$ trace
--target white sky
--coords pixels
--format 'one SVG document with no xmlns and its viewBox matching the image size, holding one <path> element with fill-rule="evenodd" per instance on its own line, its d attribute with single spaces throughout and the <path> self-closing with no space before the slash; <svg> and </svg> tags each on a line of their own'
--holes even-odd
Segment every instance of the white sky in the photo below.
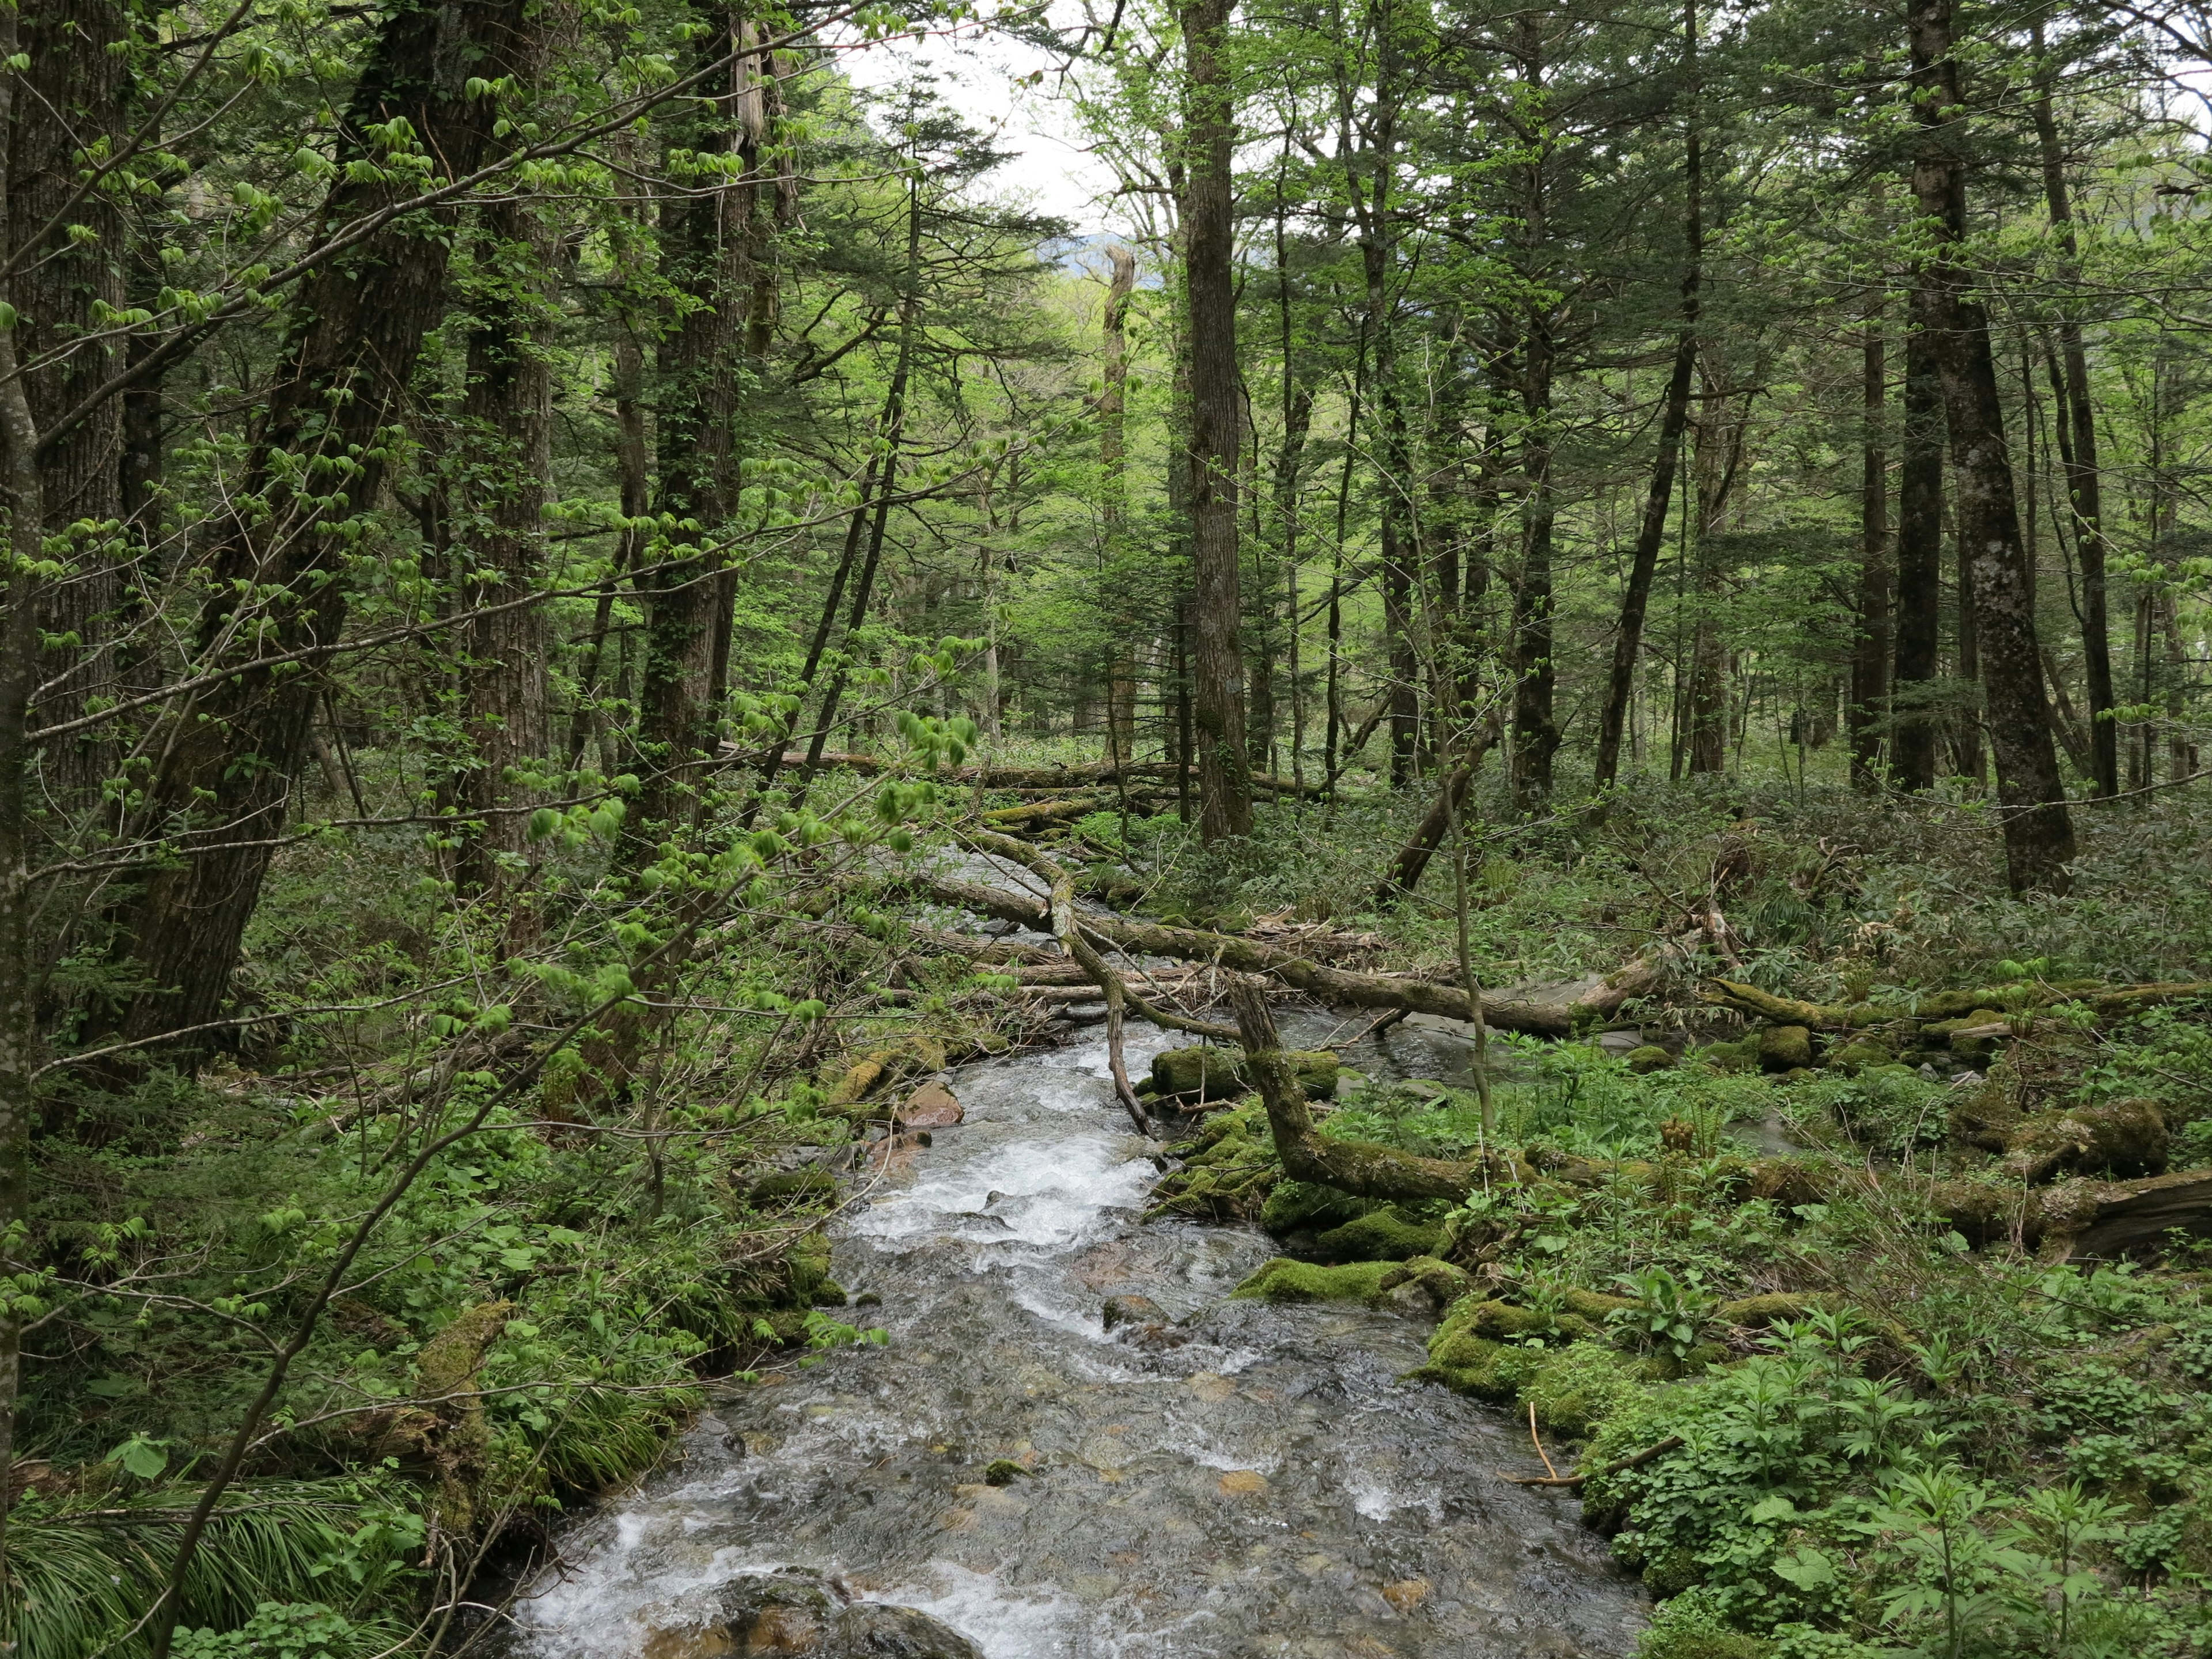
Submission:
<svg viewBox="0 0 2212 1659">
<path fill-rule="evenodd" d="M 916 67 L 926 67 L 938 76 L 946 99 L 967 121 L 987 131 L 997 129 L 999 147 L 1013 158 L 986 178 L 983 186 L 995 193 L 1024 196 L 1036 210 L 1068 220 L 1078 234 L 1103 232 L 1110 222 L 1104 198 L 1115 184 L 1111 171 L 1086 152 L 1067 105 L 1053 96 L 1054 60 L 1031 46 L 976 27 L 951 38 L 935 34 L 917 41 L 910 36 L 843 54 L 841 65 L 854 84 L 872 88 L 893 85 Z M 1017 77 L 1045 70 L 1043 82 L 1034 88 L 1016 85 Z"/>
</svg>

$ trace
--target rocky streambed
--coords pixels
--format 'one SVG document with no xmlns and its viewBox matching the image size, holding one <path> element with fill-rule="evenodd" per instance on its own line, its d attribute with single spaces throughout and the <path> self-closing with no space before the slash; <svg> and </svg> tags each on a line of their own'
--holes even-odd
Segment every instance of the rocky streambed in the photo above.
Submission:
<svg viewBox="0 0 2212 1659">
<path fill-rule="evenodd" d="M 1110 1091 L 1103 1040 L 971 1066 L 953 1079 L 965 1121 L 890 1154 L 835 1225 L 836 1279 L 882 1304 L 844 1316 L 886 1327 L 885 1344 L 843 1348 L 724 1395 L 662 1473 L 572 1526 L 559 1561 L 518 1602 L 512 1652 L 534 1659 L 686 1659 L 771 1652 L 842 1659 L 1137 1659 L 1277 1655 L 1449 1659 L 1626 1655 L 1645 1617 L 1643 1594 L 1577 1521 L 1574 1498 L 1510 1486 L 1497 1472 L 1530 1468 L 1526 1430 L 1495 1410 L 1399 1376 L 1423 1361 L 1427 1322 L 1396 1310 L 1224 1299 L 1273 1249 L 1255 1229 L 1141 1219 L 1158 1149 L 1131 1133 Z M 1416 1032 L 1397 1039 L 1428 1075 L 1449 1070 L 1448 1038 Z M 1151 1052 L 1132 1031 L 1133 1066 Z"/>
</svg>

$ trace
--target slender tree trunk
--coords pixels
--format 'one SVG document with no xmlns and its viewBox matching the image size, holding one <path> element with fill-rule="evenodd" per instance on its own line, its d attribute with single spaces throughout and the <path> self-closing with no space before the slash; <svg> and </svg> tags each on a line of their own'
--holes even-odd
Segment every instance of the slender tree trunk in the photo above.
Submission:
<svg viewBox="0 0 2212 1659">
<path fill-rule="evenodd" d="M 1852 785 L 1863 791 L 1878 787 L 1881 779 L 1882 715 L 1888 695 L 1888 672 L 1893 649 L 1892 568 L 1888 525 L 1886 434 L 1887 367 L 1885 337 L 1879 306 L 1871 314 L 1862 343 L 1862 415 L 1861 556 L 1848 720 Z"/>
<path fill-rule="evenodd" d="M 1606 700 L 1601 712 L 1594 781 L 1602 790 L 1616 781 L 1640 655 L 1643 635 L 1680 458 L 1698 351 L 1702 274 L 1702 137 L 1693 106 L 1686 136 L 1684 173 L 1686 258 L 1680 295 L 1680 321 L 1670 375 L 1665 392 L 1656 452 L 1622 602 Z M 1698 29 L 1696 0 L 1686 0 L 1684 11 L 1685 57 L 1694 77 Z"/>
<path fill-rule="evenodd" d="M 2063 890 L 2075 844 L 2051 732 L 1986 311 L 1971 294 L 1970 276 L 1959 254 L 1966 234 L 1966 136 L 1954 49 L 1951 0 L 1911 0 L 1908 15 L 1916 112 L 1922 125 L 1912 175 L 1922 215 L 1935 222 L 1941 240 L 1929 271 L 1954 466 L 1958 477 L 1960 536 L 1971 552 L 1975 611 L 2009 878 L 2014 891 Z"/>
<path fill-rule="evenodd" d="M 2075 289 L 2080 280 L 2080 254 L 2052 100 L 2056 69 L 2044 55 L 2043 22 L 2033 24 L 2038 66 L 2033 114 L 2047 212 L 2060 256 L 2060 282 L 2067 290 L 2059 296 L 2057 325 L 2063 382 L 2063 407 L 2054 420 L 2081 569 L 2081 607 L 2093 791 L 2107 797 L 2118 793 L 2118 726 L 2112 717 L 2115 697 L 2110 640 L 2108 585 L 2095 410 Z"/>
<path fill-rule="evenodd" d="M 1193 604 L 1194 712 L 1201 790 L 1201 836 L 1207 842 L 1250 835 L 1252 813 L 1244 727 L 1237 471 L 1241 447 L 1231 200 L 1234 114 L 1224 38 L 1231 0 L 1194 0 L 1182 10 L 1188 77 L 1186 185 L 1183 207 L 1192 422 L 1189 467 L 1194 578 Z"/>
<path fill-rule="evenodd" d="M 29 1228 L 32 1134 L 36 1112 L 38 976 L 32 952 L 31 813 L 35 791 L 30 698 L 38 682 L 42 588 L 45 472 L 38 459 L 40 430 L 20 364 L 17 330 L 0 331 L 0 448 L 9 510 L 9 561 L 0 585 L 0 1234 L 8 1273 L 27 1271 L 31 1264 L 14 1260 L 15 1243 Z M 22 1334 L 18 1297 L 0 1301 L 0 1568 L 7 1563 Z M 21 208 L 15 198 L 16 118 L 25 102 L 24 76 L 0 68 L 0 248 L 13 248 Z M 21 11 L 0 9 L 0 65 L 15 58 L 21 46 Z M 26 286 L 19 274 L 3 285 L 21 318 Z"/>
<path fill-rule="evenodd" d="M 1117 243 L 1109 250 L 1113 266 L 1101 325 L 1105 379 L 1099 399 L 1102 535 L 1104 571 L 1109 589 L 1106 606 L 1109 631 L 1107 699 L 1108 760 L 1119 768 L 1134 759 L 1136 717 L 1135 616 L 1126 592 L 1126 523 L 1127 498 L 1126 416 L 1128 363 L 1126 316 L 1135 284 L 1136 264 L 1132 251 Z"/>
<path fill-rule="evenodd" d="M 1552 401 L 1555 360 L 1549 314 L 1533 311 L 1526 319 L 1522 390 L 1526 433 L 1521 446 L 1527 493 L 1523 499 L 1521 558 L 1512 594 L 1514 695 L 1512 710 L 1511 788 L 1516 805 L 1524 812 L 1538 811 L 1549 798 L 1553 784 L 1553 761 L 1561 738 L 1553 714 L 1555 686 L 1553 547 L 1556 506 L 1551 474 L 1553 441 Z"/>
<path fill-rule="evenodd" d="M 270 388 L 252 460 L 232 498 L 257 507 L 221 529 L 210 552 L 214 592 L 199 630 L 203 657 L 241 661 L 240 670 L 173 712 L 172 732 L 148 803 L 152 830 L 168 836 L 180 856 L 148 872 L 138 902 L 122 921 L 121 941 L 149 985 L 117 1018 L 97 1012 L 85 1033 L 143 1039 L 216 1020 L 285 817 L 292 782 L 311 756 L 308 736 L 322 678 L 316 659 L 279 672 L 242 665 L 258 656 L 335 645 L 348 614 L 349 539 L 334 527 L 372 508 L 384 475 L 379 435 L 396 411 L 427 332 L 444 308 L 452 214 L 434 234 L 409 215 L 303 279 L 282 369 Z M 521 0 L 480 0 L 475 4 L 396 10 L 386 18 L 352 99 L 341 140 L 341 178 L 322 214 L 324 234 L 374 211 L 405 185 L 350 179 L 347 164 L 377 153 L 368 124 L 407 119 L 441 173 L 464 174 L 483 161 L 499 112 L 496 98 L 467 96 L 450 68 L 465 61 L 498 70 L 538 24 Z M 361 457 L 335 498 L 295 494 L 283 481 L 317 457 Z"/>
<path fill-rule="evenodd" d="M 1937 721 L 1934 701 L 1939 664 L 1941 564 L 1946 416 L 1935 335 L 1930 331 L 1929 276 L 1924 269 L 1916 274 L 1910 332 L 1906 339 L 1896 552 L 1897 588 L 1891 707 L 1893 776 L 1899 787 L 1915 791 L 1930 789 L 1935 782 Z"/>
</svg>

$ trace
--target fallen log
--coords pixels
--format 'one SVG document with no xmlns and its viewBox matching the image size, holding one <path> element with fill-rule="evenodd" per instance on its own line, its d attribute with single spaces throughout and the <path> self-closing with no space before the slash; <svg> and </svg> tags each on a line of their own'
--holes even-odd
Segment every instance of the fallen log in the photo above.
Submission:
<svg viewBox="0 0 2212 1659">
<path fill-rule="evenodd" d="M 1916 999 L 1911 1004 L 1859 1002 L 1845 1005 L 1820 1005 L 1777 995 L 1741 981 L 1715 978 L 1705 991 L 1705 1000 L 1778 1025 L 1799 1025 L 1827 1030 L 1850 1030 L 1899 1020 L 1935 1021 L 1961 1018 L 1980 1010 L 2014 1012 L 2075 1003 L 2085 1003 L 2107 1019 L 2166 1002 L 2212 994 L 2212 981 L 2161 982 L 2121 986 L 2098 981 L 2023 981 L 2007 986 L 1940 992 Z"/>
<path fill-rule="evenodd" d="M 1472 1021 L 1473 1008 L 1464 989 L 1411 976 L 1363 973 L 1319 964 L 1308 957 L 1234 935 L 1085 913 L 1079 919 L 1084 933 L 1133 954 L 1149 954 L 1210 964 L 1236 972 L 1268 975 L 1324 1002 Z M 1491 1028 L 1552 1037 L 1570 1037 L 1580 1025 L 1609 1018 L 1629 999 L 1659 988 L 1664 957 L 1650 951 L 1604 980 L 1558 988 L 1557 995 L 1521 998 L 1483 996 L 1483 1018 Z M 1049 927 L 1044 908 L 1034 898 L 949 878 L 922 878 L 917 884 L 933 900 L 1043 932 Z"/>
<path fill-rule="evenodd" d="M 2212 1237 L 2212 1170 L 2191 1170 L 2126 1182 L 2076 1178 L 2041 1188 L 1960 1179 L 1936 1182 L 1929 1195 L 1934 1212 L 1973 1244 L 2014 1241 L 2059 1260 L 2113 1259 L 2157 1251 L 2170 1243 L 2169 1235 L 2177 1231 L 2197 1237 Z"/>
<path fill-rule="evenodd" d="M 1243 1069 L 1261 1097 L 1279 1160 L 1291 1179 L 1328 1186 L 1360 1198 L 1462 1201 L 1482 1175 L 1480 1164 L 1430 1158 L 1373 1143 L 1323 1137 L 1317 1130 L 1295 1062 L 1285 1054 L 1257 979 L 1242 975 L 1231 978 L 1228 989 L 1244 1055 Z"/>
</svg>

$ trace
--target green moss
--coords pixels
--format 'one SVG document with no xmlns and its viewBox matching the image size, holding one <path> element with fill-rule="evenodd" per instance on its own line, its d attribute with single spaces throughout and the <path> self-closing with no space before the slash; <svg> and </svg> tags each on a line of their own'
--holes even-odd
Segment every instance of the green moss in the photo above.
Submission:
<svg viewBox="0 0 2212 1659">
<path fill-rule="evenodd" d="M 1641 1075 L 1670 1068 L 1674 1065 L 1674 1058 L 1666 1048 L 1655 1045 L 1644 1045 L 1631 1051 L 1624 1057 L 1625 1064 L 1632 1073 Z"/>
<path fill-rule="evenodd" d="M 1547 1352 L 1519 1386 L 1522 1400 L 1534 1405 L 1539 1422 L 1554 1432 L 1575 1439 L 1587 1438 L 1621 1407 L 1639 1397 L 1649 1386 L 1647 1368 L 1601 1341 L 1577 1341 Z"/>
<path fill-rule="evenodd" d="M 1893 1057 L 1888 1049 L 1879 1043 L 1862 1038 L 1842 1046 L 1830 1054 L 1825 1061 L 1826 1068 L 1846 1076 L 1855 1076 L 1863 1071 L 1893 1064 Z"/>
<path fill-rule="evenodd" d="M 817 1307 L 843 1307 L 849 1299 L 848 1293 L 843 1286 L 833 1279 L 825 1278 L 815 1288 L 811 1296 L 811 1304 Z"/>
<path fill-rule="evenodd" d="M 1779 1321 L 1800 1321 L 1814 1311 L 1833 1305 L 1837 1299 L 1827 1296 L 1776 1292 L 1723 1303 L 1716 1311 L 1716 1317 L 1723 1323 L 1750 1328 L 1765 1328 Z"/>
<path fill-rule="evenodd" d="M 1638 1643 L 1635 1659 L 1765 1659 L 1773 1650 L 1771 1642 L 1729 1627 L 1717 1600 L 1710 1591 L 1693 1589 L 1662 1602 Z"/>
<path fill-rule="evenodd" d="M 1770 1027 L 1758 1035 L 1758 1059 L 1762 1068 L 1770 1072 L 1785 1072 L 1810 1066 L 1814 1058 L 1812 1032 L 1803 1025 L 1784 1025 Z"/>
<path fill-rule="evenodd" d="M 1335 1301 L 1375 1302 L 1382 1295 L 1381 1280 L 1396 1264 L 1370 1261 L 1328 1267 L 1281 1257 L 1269 1261 L 1231 1291 L 1232 1298 L 1262 1299 L 1284 1304 Z"/>
<path fill-rule="evenodd" d="M 1026 1477 L 1030 1472 L 1024 1466 L 1014 1460 L 1003 1458 L 992 1461 L 985 1468 L 984 1476 L 986 1484 L 994 1486 L 1006 1486 L 1016 1480 Z"/>
<path fill-rule="evenodd" d="M 1340 1261 L 1400 1261 L 1435 1254 L 1443 1235 L 1440 1226 L 1408 1220 L 1395 1206 L 1386 1206 L 1322 1232 L 1316 1242 L 1322 1253 Z"/>
<path fill-rule="evenodd" d="M 755 1205 L 835 1197 L 839 1190 L 836 1177 L 823 1170 L 811 1168 L 769 1175 L 754 1182 L 747 1193 L 748 1201 Z"/>
<path fill-rule="evenodd" d="M 1749 1073 L 1759 1068 L 1758 1038 L 1753 1037 L 1740 1042 L 1717 1042 L 1692 1051 L 1685 1056 L 1686 1060 L 1692 1059 L 1716 1071 L 1732 1073 Z"/>
<path fill-rule="evenodd" d="M 1282 1179 L 1273 1187 L 1259 1214 L 1260 1225 L 1271 1233 L 1280 1235 L 1294 1231 L 1325 1230 L 1340 1226 L 1364 1216 L 1378 1206 L 1375 1200 L 1353 1197 L 1331 1187 Z"/>
</svg>

